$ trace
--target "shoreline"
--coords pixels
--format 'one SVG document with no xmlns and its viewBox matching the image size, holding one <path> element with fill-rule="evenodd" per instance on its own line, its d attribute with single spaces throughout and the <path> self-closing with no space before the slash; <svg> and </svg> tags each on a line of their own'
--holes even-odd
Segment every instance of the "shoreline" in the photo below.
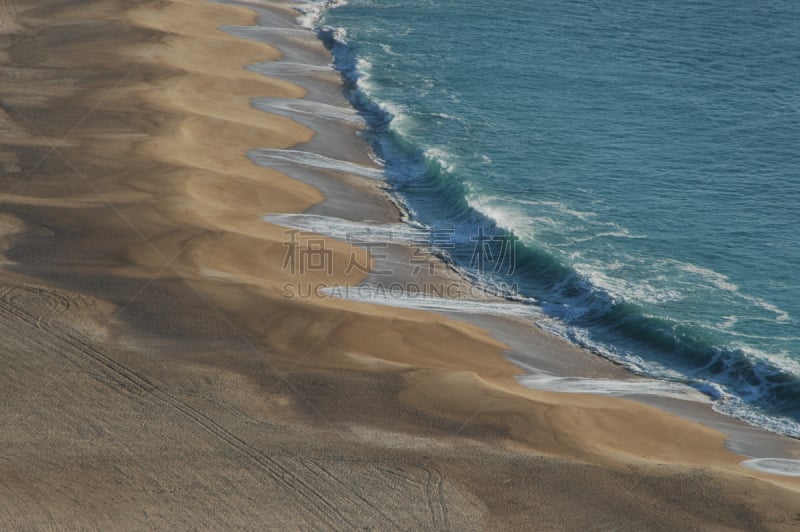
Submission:
<svg viewBox="0 0 800 532">
<path fill-rule="evenodd" d="M 444 154 L 460 150 L 442 138 L 442 153 L 438 153 L 435 127 L 429 130 L 428 119 L 421 118 L 420 132 L 409 137 L 404 134 L 406 119 L 421 110 L 401 109 L 417 98 L 397 93 L 396 85 L 405 83 L 403 79 L 386 80 L 386 92 L 370 83 L 371 69 L 367 57 L 380 57 L 392 64 L 387 72 L 395 72 L 396 65 L 414 69 L 408 61 L 382 54 L 373 36 L 363 43 L 349 43 L 345 28 L 324 28 L 317 33 L 333 54 L 335 68 L 342 73 L 349 101 L 370 121 L 369 143 L 387 158 L 387 178 L 412 209 L 418 209 L 415 219 L 436 228 L 455 228 L 458 245 L 453 253 L 462 267 L 472 260 L 467 236 L 473 239 L 479 230 L 526 236 L 519 243 L 516 272 L 496 277 L 477 272 L 478 281 L 499 282 L 511 296 L 528 296 L 551 317 L 545 329 L 641 375 L 654 378 L 679 379 L 715 399 L 714 409 L 753 425 L 797 439 L 800 435 L 796 421 L 792 421 L 792 374 L 779 359 L 773 361 L 766 351 L 754 350 L 744 344 L 702 333 L 705 328 L 716 329 L 706 321 L 696 327 L 683 321 L 688 316 L 673 315 L 666 304 L 663 315 L 657 306 L 637 302 L 639 297 L 602 280 L 604 267 L 595 272 L 585 264 L 571 266 L 572 261 L 556 259 L 560 252 L 538 251 L 537 240 L 529 235 L 536 230 L 525 221 L 526 215 L 517 221 L 507 217 L 510 211 L 523 207 L 498 205 L 496 214 L 488 206 L 493 200 L 464 191 L 461 177 L 452 175 Z M 472 165 L 464 158 L 463 177 L 473 184 L 481 183 L 479 166 Z M 459 113 L 450 119 L 465 123 L 480 122 L 482 118 Z M 680 325 L 676 330 L 659 325 L 661 317 Z M 665 272 L 665 279 L 678 282 L 681 272 Z M 352 54 L 363 45 L 367 48 L 361 60 Z M 412 77 L 430 78 L 431 72 L 407 73 Z M 583 225 L 579 222 L 563 228 L 568 233 Z M 549 200 L 559 203 L 557 191 L 550 190 Z M 506 233 L 509 227 L 524 227 L 523 232 Z M 546 208 L 548 223 L 559 223 Z M 687 262 L 686 271 L 703 271 Z M 617 264 L 615 257 L 606 257 L 603 263 Z M 753 390 L 754 374 L 762 384 Z M 423 109 L 437 102 L 419 102 Z M 503 179 L 489 168 L 485 168 L 496 179 Z M 593 253 L 584 248 L 585 259 Z M 487 191 L 495 186 L 486 181 Z M 425 69 L 435 69 L 435 61 Z M 580 249 L 568 246 L 576 254 Z M 535 212 L 527 214 L 538 220 Z M 470 149 L 480 151 L 478 144 Z"/>
<path fill-rule="evenodd" d="M 0 464 L 0 522 L 6 527 L 249 527 L 300 528 L 527 529 L 533 516 L 543 525 L 566 528 L 626 525 L 637 530 L 670 523 L 683 528 L 733 527 L 792 529 L 799 511 L 800 481 L 744 469 L 720 432 L 626 399 L 528 390 L 516 382 L 522 371 L 506 354 L 536 344 L 544 368 L 569 363 L 595 376 L 622 374 L 614 365 L 514 321 L 474 316 L 475 323 L 425 311 L 326 298 L 286 301 L 286 230 L 262 219 L 269 214 L 338 216 L 351 221 L 398 225 L 400 215 L 376 182 L 307 169 L 301 179 L 255 165 L 246 155 L 255 149 L 295 150 L 312 141 L 336 160 L 370 162 L 362 145 L 326 140 L 301 123 L 252 108 L 253 99 L 297 100 L 312 93 L 295 84 L 260 75 L 247 65 L 281 58 L 276 45 L 233 37 L 215 28 L 255 24 L 253 8 L 190 0 L 67 2 L 54 7 L 46 0 L 33 0 L 17 13 L 22 34 L 6 41 L 2 53 L 10 73 L 3 81 L 3 175 L 1 327 L 4 331 L 2 417 L 6 446 Z M 356 286 L 369 280 L 367 273 L 347 271 L 348 258 L 379 267 L 380 260 L 346 242 L 322 237 L 334 268 L 307 272 L 303 282 Z M 288 59 L 325 58 L 324 48 L 312 32 L 309 36 Z M 323 78 L 314 94 L 342 96 L 328 72 L 310 69 Z M 287 20 L 293 15 L 287 2 L 268 3 Z M 398 247 L 389 255 L 408 262 L 408 248 Z M 300 235 L 301 246 L 320 236 Z M 459 281 L 443 272 L 444 282 Z"/>
<path fill-rule="evenodd" d="M 530 383 L 527 387 L 534 389 L 626 397 L 637 402 L 655 407 L 687 419 L 716 429 L 726 434 L 728 448 L 748 458 L 767 458 L 793 459 L 800 458 L 800 440 L 783 435 L 745 422 L 734 417 L 714 410 L 710 401 L 703 401 L 691 395 L 702 395 L 686 385 L 687 396 L 683 399 L 676 396 L 664 396 L 657 390 L 651 393 L 647 389 L 647 382 L 654 381 L 667 384 L 669 382 L 636 374 L 622 365 L 574 344 L 552 333 L 542 330 L 540 335 L 533 331 L 524 331 L 525 326 L 540 329 L 536 323 L 513 323 L 524 319 L 520 317 L 505 320 L 499 318 L 494 321 L 509 321 L 509 323 L 486 327 L 486 316 L 477 309 L 473 312 L 461 310 L 448 312 L 445 305 L 439 312 L 452 318 L 466 320 L 478 326 L 486 328 L 496 337 L 499 329 L 507 331 L 503 342 L 519 346 L 507 350 L 506 357 L 522 368 L 534 374 L 520 376 L 521 381 L 528 375 Z M 598 374 L 607 374 L 609 390 L 613 388 L 618 378 L 634 385 L 629 392 L 605 393 L 588 391 L 585 387 L 571 386 L 566 382 L 558 386 L 535 386 L 535 376 L 569 379 L 587 379 Z M 550 360 L 537 360 L 519 348 L 526 343 L 520 338 L 533 338 L 542 342 L 542 337 L 553 336 L 546 341 L 551 344 L 563 343 L 564 347 L 556 348 L 564 354 L 572 350 L 583 354 L 566 364 L 555 364 L 552 356 Z M 296 83 L 309 92 L 305 101 L 317 101 L 324 105 L 351 107 L 350 102 L 338 95 L 332 98 L 329 92 L 320 89 L 317 82 L 305 75 L 295 72 L 288 78 L 276 73 L 275 77 Z M 356 150 L 339 146 L 332 147 L 340 137 L 332 142 L 319 139 L 336 135 L 335 128 L 327 129 L 328 123 L 324 120 L 317 124 L 313 140 L 300 146 L 304 151 L 326 155 L 345 152 L 352 155 Z M 329 215 L 335 218 L 352 219 L 371 219 L 365 212 L 359 212 L 359 208 L 369 212 L 364 204 L 348 205 L 347 216 L 330 215 L 342 194 L 336 194 L 331 201 L 327 193 L 325 200 L 304 213 Z M 300 113 L 282 109 L 278 114 L 291 117 L 314 130 L 313 120 Z M 350 182 L 351 190 L 357 191 L 362 187 L 372 185 L 370 181 L 357 180 Z M 410 271 L 394 275 L 400 280 L 395 286 L 409 284 Z M 296 178 L 302 174 L 301 165 L 288 165 L 289 175 Z M 362 160 L 356 160 L 346 157 L 346 161 L 367 166 L 373 157 L 369 156 L 364 160 L 362 151 Z M 398 305 L 383 300 L 393 297 L 373 297 L 373 302 L 390 306 Z M 312 65 L 312 72 L 324 72 L 325 61 Z M 299 177 L 303 181 L 316 187 L 325 187 L 324 180 L 308 181 Z M 460 274 L 461 281 L 470 284 L 478 292 L 484 291 L 470 281 L 464 274 Z M 275 112 L 275 110 L 255 103 L 254 108 L 266 112 Z M 366 279 L 359 287 L 382 287 Z M 286 46 L 280 42 L 266 41 L 281 50 Z M 391 184 L 385 184 L 389 201 L 395 202 L 390 193 Z M 257 11 L 260 17 L 268 17 L 269 8 L 265 8 L 265 12 Z M 315 31 L 296 22 L 297 26 L 317 35 Z M 335 235 L 317 228 L 318 233 L 331 237 Z M 426 308 L 412 303 L 403 308 Z M 397 257 L 392 257 L 387 263 L 398 263 Z M 354 299 L 370 302 L 370 298 L 356 297 Z M 318 83 L 331 83 L 330 78 Z M 346 293 L 345 289 L 338 289 L 339 294 Z M 454 307 L 459 305 L 457 301 L 452 301 Z M 322 98 L 321 94 L 328 94 L 328 98 Z M 581 364 L 586 367 L 575 370 Z M 538 319 L 548 319 L 540 315 Z M 604 382 L 596 382 L 599 387 Z"/>
</svg>

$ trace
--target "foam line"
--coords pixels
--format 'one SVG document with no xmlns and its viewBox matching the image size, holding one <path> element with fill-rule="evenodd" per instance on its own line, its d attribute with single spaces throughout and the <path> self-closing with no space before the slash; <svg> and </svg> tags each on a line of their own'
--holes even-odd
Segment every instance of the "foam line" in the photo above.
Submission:
<svg viewBox="0 0 800 532">
<path fill-rule="evenodd" d="M 375 179 L 382 179 L 384 174 L 382 169 L 369 167 L 345 161 L 334 159 L 310 152 L 295 150 L 263 149 L 257 149 L 248 151 L 248 157 L 258 164 L 266 167 L 275 168 L 282 166 L 292 166 L 297 165 L 345 173 Z"/>
<path fill-rule="evenodd" d="M 403 223 L 384 224 L 365 222 L 354 222 L 339 218 L 307 214 L 269 214 L 263 217 L 266 222 L 302 231 L 315 233 L 342 240 L 353 240 L 386 243 L 426 244 L 430 237 L 429 231 L 413 227 Z"/>
<path fill-rule="evenodd" d="M 769 458 L 756 458 L 741 462 L 742 467 L 761 472 L 784 476 L 795 477 L 800 477 L 800 460 Z"/>
<path fill-rule="evenodd" d="M 558 377 L 547 375 L 526 375 L 518 378 L 520 383 L 527 387 L 538 390 L 616 396 L 645 395 L 680 399 L 706 403 L 711 403 L 709 397 L 688 386 L 673 382 L 649 379 L 631 379 L 627 380 L 582 378 L 572 377 Z"/>
<path fill-rule="evenodd" d="M 275 27 L 253 26 L 245 26 L 225 25 L 219 27 L 219 29 L 235 37 L 252 40 L 263 41 L 278 32 L 293 34 L 299 34 L 308 35 L 309 33 L 305 28 L 285 28 Z"/>
<path fill-rule="evenodd" d="M 420 295 L 401 293 L 400 289 L 406 287 L 401 282 L 395 285 L 379 286 L 338 287 L 328 289 L 324 292 L 330 295 L 350 300 L 367 302 L 401 308 L 435 311 L 446 313 L 461 313 L 511 317 L 533 320 L 543 319 L 543 314 L 535 307 L 527 304 L 499 301 L 480 301 L 465 299 L 449 299 Z"/>
<path fill-rule="evenodd" d="M 338 120 L 361 125 L 365 124 L 364 120 L 352 107 L 341 107 L 307 100 L 297 99 L 257 98 L 252 101 L 254 107 L 260 110 L 286 116 L 293 117 L 298 114 L 310 117 Z"/>
<path fill-rule="evenodd" d="M 274 62 L 258 63 L 246 66 L 247 70 L 268 76 L 279 77 L 282 75 L 318 73 L 320 72 L 329 73 L 334 73 L 332 65 L 318 65 L 286 61 L 276 61 Z"/>
</svg>

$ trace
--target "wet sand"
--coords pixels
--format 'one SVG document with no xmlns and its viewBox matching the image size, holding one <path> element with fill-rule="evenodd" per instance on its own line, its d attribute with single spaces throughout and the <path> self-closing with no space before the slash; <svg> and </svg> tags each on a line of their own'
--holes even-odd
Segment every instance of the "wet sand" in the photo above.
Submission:
<svg viewBox="0 0 800 532">
<path fill-rule="evenodd" d="M 321 297 L 286 299 L 285 285 L 299 280 L 285 268 L 287 228 L 264 222 L 265 214 L 304 212 L 391 223 L 401 216 L 376 183 L 339 172 L 263 168 L 247 157 L 254 150 L 308 149 L 338 160 L 369 164 L 368 152 L 351 127 L 298 121 L 254 109 L 252 99 L 342 98 L 334 76 L 319 70 L 313 89 L 263 74 L 248 65 L 326 60 L 325 49 L 309 33 L 286 40 L 294 16 L 287 3 L 271 2 L 272 20 L 288 30 L 248 40 L 217 29 L 252 26 L 258 17 L 251 9 L 203 1 L 35 0 L 3 4 L 1 145 L 0 284 L 3 449 L 0 453 L 0 522 L 4 528 L 173 527 L 494 529 L 567 528 L 794 528 L 800 515 L 799 481 L 741 468 L 742 456 L 727 449 L 725 434 L 658 409 L 625 399 L 529 390 L 519 385 L 511 332 L 493 322 Z M 525 338 L 546 361 L 565 359 L 597 376 L 617 375 L 620 370 L 530 327 Z M 367 252 L 326 237 L 332 271 L 305 271 L 302 283 L 358 285 L 366 276 L 345 268 L 354 254 L 363 265 Z M 303 233 L 300 246 L 321 237 Z"/>
</svg>

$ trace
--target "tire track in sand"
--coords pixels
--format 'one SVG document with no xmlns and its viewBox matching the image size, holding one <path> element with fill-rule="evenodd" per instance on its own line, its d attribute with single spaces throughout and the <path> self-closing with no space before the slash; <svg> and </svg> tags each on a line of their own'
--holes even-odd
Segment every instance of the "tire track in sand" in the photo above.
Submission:
<svg viewBox="0 0 800 532">
<path fill-rule="evenodd" d="M 372 501 L 368 493 L 362 494 L 325 465 L 323 460 L 292 458 L 274 459 L 256 448 L 197 409 L 165 389 L 165 385 L 109 357 L 81 333 L 55 319 L 73 308 L 77 303 L 62 295 L 36 287 L 0 284 L 0 312 L 7 326 L 13 320 L 16 333 L 67 360 L 95 380 L 135 401 L 148 400 L 166 405 L 211 435 L 220 443 L 235 450 L 284 488 L 307 515 L 302 515 L 311 528 L 352 529 L 367 522 L 386 528 L 404 528 Z M 427 506 L 429 526 L 435 529 L 451 529 L 443 488 L 443 474 L 434 464 L 418 464 L 419 473 L 408 473 L 410 477 L 403 476 L 404 480 L 420 486 L 423 506 Z M 388 485 L 396 472 L 372 465 Z M 355 524 L 348 516 L 360 516 Z M 410 503 L 417 497 L 407 496 Z"/>
<path fill-rule="evenodd" d="M 356 528 L 354 524 L 337 509 L 337 501 L 331 501 L 311 484 L 298 476 L 288 467 L 260 451 L 201 412 L 165 390 L 155 381 L 110 358 L 77 334 L 58 324 L 52 322 L 53 317 L 67 311 L 71 305 L 69 299 L 42 289 L 17 286 L 0 285 L 0 313 L 6 321 L 11 320 L 18 322 L 20 334 L 31 337 L 24 329 L 28 327 L 38 334 L 38 343 L 51 349 L 53 353 L 65 358 L 87 370 L 85 362 L 100 367 L 106 379 L 98 379 L 108 386 L 140 397 L 145 396 L 164 404 L 191 421 L 223 444 L 236 450 L 256 465 L 271 478 L 286 488 L 300 506 L 316 518 L 317 523 L 309 522 L 309 526 L 323 526 L 331 529 Z M 34 314 L 24 308 L 31 307 L 44 307 L 47 311 Z M 90 369 L 87 373 L 97 377 Z M 339 496 L 344 494 L 339 490 Z"/>
</svg>

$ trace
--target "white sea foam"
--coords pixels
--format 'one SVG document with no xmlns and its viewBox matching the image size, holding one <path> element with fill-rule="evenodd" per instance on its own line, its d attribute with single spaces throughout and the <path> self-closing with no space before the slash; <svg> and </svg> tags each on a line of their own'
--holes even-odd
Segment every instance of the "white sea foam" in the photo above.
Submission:
<svg viewBox="0 0 800 532">
<path fill-rule="evenodd" d="M 791 316 L 787 312 L 775 305 L 765 300 L 758 298 L 751 298 L 755 304 L 761 308 L 770 312 L 774 313 L 776 316 L 775 320 L 779 323 L 788 323 L 792 321 Z"/>
<path fill-rule="evenodd" d="M 715 401 L 712 405 L 713 410 L 724 415 L 736 418 L 751 425 L 765 429 L 769 431 L 795 438 L 800 438 L 800 424 L 793 420 L 785 417 L 763 414 L 737 398 L 732 396 L 726 396 L 723 400 Z"/>
<path fill-rule="evenodd" d="M 293 6 L 300 14 L 297 18 L 298 23 L 305 28 L 310 29 L 316 29 L 325 11 L 329 9 L 333 9 L 347 4 L 346 0 L 316 0 Z"/>
<path fill-rule="evenodd" d="M 372 81 L 372 72 L 373 66 L 371 61 L 367 58 L 363 57 L 359 57 L 356 61 L 356 71 L 358 72 L 357 83 L 358 87 L 367 97 L 376 102 L 376 104 L 391 120 L 391 127 L 397 132 L 402 135 L 408 134 L 413 124 L 413 120 L 404 106 L 395 103 L 378 97 L 376 86 Z"/>
<path fill-rule="evenodd" d="M 712 284 L 720 290 L 731 292 L 738 292 L 738 286 L 731 282 L 727 276 L 713 270 L 690 263 L 683 263 L 676 261 L 664 261 L 667 263 L 674 263 L 681 269 L 686 272 L 698 276 L 705 281 Z"/>
<path fill-rule="evenodd" d="M 705 395 L 692 388 L 680 383 L 650 379 L 601 379 L 566 377 L 557 377 L 549 375 L 526 375 L 518 378 L 519 382 L 527 387 L 540 390 L 613 396 L 628 396 L 633 395 L 667 397 L 706 403 L 710 403 L 710 399 Z"/>
<path fill-rule="evenodd" d="M 236 3 L 251 5 L 258 7 L 265 7 L 267 8 L 275 4 L 270 0 L 236 0 Z"/>
<path fill-rule="evenodd" d="M 609 265 L 584 263 L 575 263 L 573 267 L 593 285 L 607 292 L 615 299 L 623 299 L 627 301 L 644 302 L 654 304 L 683 300 L 682 294 L 676 290 L 655 286 L 646 280 L 629 281 L 620 276 L 612 275 L 603 270 L 614 270 L 614 264 Z"/>
<path fill-rule="evenodd" d="M 574 249 L 567 247 L 551 249 L 567 259 L 577 272 L 595 286 L 607 292 L 616 299 L 653 304 L 659 304 L 707 297 L 727 301 L 734 305 L 745 303 L 737 315 L 727 315 L 722 323 L 701 321 L 687 322 L 735 336 L 748 337 L 734 330 L 739 321 L 757 319 L 773 320 L 777 323 L 791 322 L 791 316 L 782 309 L 763 299 L 749 295 L 722 273 L 694 264 L 671 259 L 647 259 L 640 256 L 625 256 L 622 261 L 606 263 L 588 258 L 585 250 L 581 246 Z M 535 231 L 546 236 L 552 231 L 560 235 L 571 231 L 570 224 L 544 216 L 529 217 L 527 222 L 516 221 L 515 232 L 525 239 Z M 512 210 L 484 206 L 482 210 L 497 220 L 517 220 Z M 599 231 L 592 237 L 566 239 L 567 245 L 605 236 L 638 238 L 624 230 L 620 233 Z M 769 312 L 773 317 L 758 316 L 757 308 Z M 592 217 L 587 213 L 576 213 L 584 220 Z M 605 222 L 592 225 L 601 228 Z M 527 229 L 524 223 L 530 223 L 533 227 Z M 536 242 L 547 247 L 548 243 Z M 514 222 L 501 224 L 508 225 Z"/>
<path fill-rule="evenodd" d="M 571 208 L 558 201 L 515 198 L 510 201 L 506 198 L 474 193 L 469 199 L 471 206 L 498 222 L 501 226 L 514 231 L 519 237 L 532 241 L 556 254 L 579 260 L 585 248 L 583 244 L 600 239 L 646 239 L 646 236 L 635 233 L 628 228 L 612 221 L 603 220 L 599 213 Z"/>
<path fill-rule="evenodd" d="M 402 106 L 389 101 L 380 101 L 377 106 L 382 109 L 384 113 L 390 116 L 391 120 L 391 127 L 398 133 L 404 136 L 409 135 L 414 123 L 406 108 Z"/>
<path fill-rule="evenodd" d="M 742 379 L 741 372 L 728 352 L 720 351 L 711 360 L 707 366 L 718 364 L 722 367 L 715 380 L 721 382 L 736 382 L 736 396 L 726 392 L 719 384 L 710 383 L 720 392 L 712 406 L 715 411 L 737 418 L 752 425 L 761 427 L 771 431 L 800 439 L 800 423 L 785 417 L 766 414 L 751 406 L 770 399 L 774 391 L 772 379 L 776 370 L 790 374 L 800 374 L 797 362 L 789 358 L 788 354 L 779 355 L 771 354 L 743 345 L 732 345 L 734 349 L 740 350 L 749 361 L 749 376 L 746 382 Z"/>
<path fill-rule="evenodd" d="M 438 147 L 429 147 L 425 152 L 426 157 L 436 162 L 446 171 L 451 172 L 455 170 L 456 165 L 451 154 L 446 149 Z"/>
<path fill-rule="evenodd" d="M 514 199 L 499 197 L 485 194 L 472 188 L 468 197 L 470 206 L 498 223 L 502 227 L 513 232 L 524 240 L 535 241 L 540 245 L 561 254 L 570 253 L 570 246 L 587 242 L 601 238 L 641 239 L 646 237 L 634 233 L 629 229 L 614 222 L 601 220 L 596 212 L 572 209 L 557 201 Z"/>
<path fill-rule="evenodd" d="M 356 59 L 355 67 L 357 74 L 357 78 L 356 83 L 360 90 L 366 95 L 371 98 L 374 96 L 375 87 L 371 81 L 372 63 L 366 58 L 360 57 Z"/>
<path fill-rule="evenodd" d="M 323 103 L 300 99 L 257 98 L 253 100 L 253 105 L 260 110 L 286 115 L 298 115 L 337 120 L 363 125 L 366 121 L 351 107 L 341 107 Z"/>
<path fill-rule="evenodd" d="M 299 34 L 308 35 L 308 29 L 301 27 L 278 27 L 225 25 L 218 28 L 232 35 L 245 38 L 256 39 L 260 37 L 265 37 L 279 33 Z"/>
<path fill-rule="evenodd" d="M 516 212 L 509 206 L 507 201 L 503 202 L 497 202 L 497 198 L 490 196 L 484 195 L 477 191 L 469 183 L 470 192 L 467 196 L 467 201 L 469 206 L 492 220 L 500 227 L 515 234 L 524 240 L 533 241 L 534 237 L 533 229 L 530 223 L 520 224 L 521 220 L 530 220 Z"/>
<path fill-rule="evenodd" d="M 728 331 L 736 326 L 739 321 L 739 317 L 734 315 L 727 315 L 722 317 L 724 321 L 718 325 L 718 328 L 722 330 Z"/>
<path fill-rule="evenodd" d="M 521 303 L 498 301 L 482 301 L 463 299 L 449 299 L 418 294 L 411 294 L 403 292 L 404 285 L 398 283 L 395 291 L 392 285 L 385 287 L 368 286 L 332 288 L 327 290 L 327 294 L 344 299 L 374 303 L 394 307 L 434 311 L 446 313 L 460 313 L 512 317 L 532 321 L 536 321 L 543 318 L 542 313 L 533 305 Z"/>
<path fill-rule="evenodd" d="M 786 351 L 773 352 L 769 353 L 745 344 L 733 342 L 730 347 L 737 349 L 743 353 L 750 359 L 756 362 L 756 366 L 759 367 L 761 361 L 786 373 L 796 375 L 800 375 L 800 362 L 794 358 Z"/>
<path fill-rule="evenodd" d="M 795 477 L 800 477 L 800 460 L 772 458 L 756 458 L 741 462 L 742 467 L 761 472 L 784 476 Z"/>
<path fill-rule="evenodd" d="M 374 179 L 383 179 L 383 169 L 370 167 L 327 157 L 314 153 L 296 150 L 264 149 L 256 149 L 248 151 L 248 156 L 258 164 L 266 167 L 275 168 L 297 165 L 361 176 Z"/>
<path fill-rule="evenodd" d="M 304 28 L 309 29 L 315 29 L 321 17 L 322 9 L 319 4 L 312 6 L 303 6 L 294 8 L 301 13 L 297 18 L 298 24 Z"/>
<path fill-rule="evenodd" d="M 537 325 L 545 331 L 574 343 L 622 366 L 639 375 L 676 380 L 683 378 L 681 374 L 662 365 L 655 361 L 647 360 L 633 353 L 619 352 L 612 347 L 607 346 L 594 340 L 588 331 L 584 328 L 567 325 L 563 320 L 556 319 L 540 320 Z M 543 303 L 541 307 L 547 311 L 548 305 Z"/>
<path fill-rule="evenodd" d="M 314 43 L 316 35 L 305 28 L 297 26 L 293 27 L 277 27 L 256 25 L 252 26 L 228 25 L 221 25 L 219 29 L 235 37 L 258 42 L 273 44 L 278 36 L 282 39 L 298 42 Z"/>
<path fill-rule="evenodd" d="M 637 239 L 644 239 L 648 237 L 634 234 L 628 229 L 617 224 L 609 222 L 610 223 L 597 224 L 603 227 L 610 227 L 612 230 L 603 231 L 603 230 L 593 232 L 586 236 L 580 236 L 572 237 L 567 239 L 569 244 L 584 243 L 603 238 Z"/>
<path fill-rule="evenodd" d="M 332 65 L 317 65 L 304 63 L 277 61 L 248 65 L 246 68 L 251 71 L 269 76 L 293 75 L 303 75 L 323 72 L 330 73 L 334 72 Z"/>
<path fill-rule="evenodd" d="M 548 200 L 521 199 L 514 200 L 518 203 L 535 207 L 545 207 L 575 218 L 586 221 L 593 220 L 599 215 L 596 212 L 590 211 L 582 211 L 571 208 L 561 202 Z"/>
<path fill-rule="evenodd" d="M 674 263 L 683 271 L 698 277 L 704 282 L 709 283 L 718 289 L 729 293 L 757 307 L 767 311 L 775 315 L 774 320 L 779 323 L 786 323 L 791 321 L 791 317 L 787 312 L 775 305 L 763 299 L 745 293 L 725 275 L 710 269 L 689 263 L 684 263 L 677 261 L 665 261 L 665 263 Z"/>
<path fill-rule="evenodd" d="M 333 217 L 304 214 L 268 214 L 262 218 L 270 223 L 302 231 L 315 233 L 343 240 L 352 240 L 382 243 L 428 243 L 430 235 L 429 231 L 403 223 L 386 224 L 366 222 L 355 222 Z"/>
</svg>

